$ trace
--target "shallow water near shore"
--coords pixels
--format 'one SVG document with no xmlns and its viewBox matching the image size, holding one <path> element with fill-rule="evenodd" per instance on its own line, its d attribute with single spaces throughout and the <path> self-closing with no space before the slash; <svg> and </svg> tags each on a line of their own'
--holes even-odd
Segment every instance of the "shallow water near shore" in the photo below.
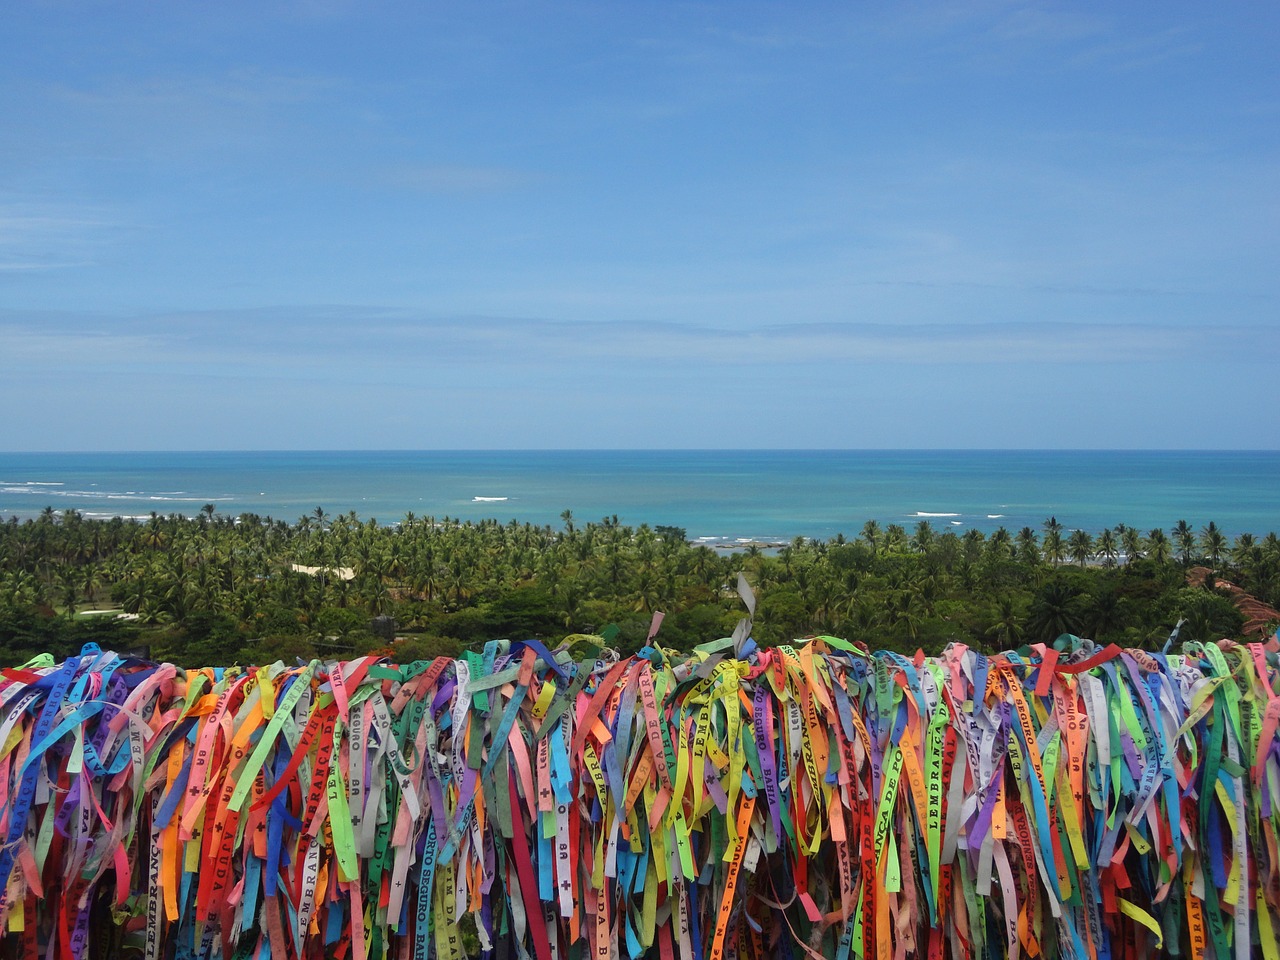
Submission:
<svg viewBox="0 0 1280 960">
<path fill-rule="evenodd" d="M 331 516 L 350 512 L 394 524 L 411 512 L 420 517 L 515 520 L 558 526 L 567 508 L 579 524 L 616 514 L 622 524 L 667 524 L 685 528 L 690 539 L 717 546 L 858 534 L 866 520 L 903 524 L 909 531 L 922 519 L 940 530 L 1039 528 L 1051 514 L 1067 527 L 1096 531 L 1122 522 L 1145 530 L 1187 520 L 1196 530 L 1212 519 L 1229 535 L 1280 529 L 1280 451 L 1148 451 L 295 451 L 273 452 L 0 453 L 0 516 L 34 517 L 47 507 L 78 510 L 87 517 L 148 517 L 151 512 L 193 515 L 210 502 L 222 514 L 252 513 L 292 521 L 321 507 Z"/>
</svg>

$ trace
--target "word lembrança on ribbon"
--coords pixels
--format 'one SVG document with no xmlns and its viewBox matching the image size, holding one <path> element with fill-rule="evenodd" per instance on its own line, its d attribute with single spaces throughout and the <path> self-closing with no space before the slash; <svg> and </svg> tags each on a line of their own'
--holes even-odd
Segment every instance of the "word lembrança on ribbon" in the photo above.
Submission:
<svg viewBox="0 0 1280 960">
<path fill-rule="evenodd" d="M 745 639 L 707 643 L 687 656 L 649 646 L 627 659 L 596 648 L 583 660 L 535 642 L 491 641 L 482 652 L 398 666 L 380 659 L 188 671 L 88 648 L 59 665 L 47 656 L 0 672 L 0 908 L 5 952 L 80 960 L 108 943 L 153 958 L 375 958 L 523 960 L 754 960 L 1173 956 L 1279 960 L 1280 895 L 1280 644 L 1184 643 L 1178 653 L 1152 654 L 1073 639 L 989 657 L 956 644 L 937 658 L 871 652 L 832 637 L 761 650 Z"/>
</svg>

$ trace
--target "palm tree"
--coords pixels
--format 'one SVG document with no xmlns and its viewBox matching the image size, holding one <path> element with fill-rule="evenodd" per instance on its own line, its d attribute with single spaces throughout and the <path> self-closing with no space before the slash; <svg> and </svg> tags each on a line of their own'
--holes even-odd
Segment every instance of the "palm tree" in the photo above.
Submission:
<svg viewBox="0 0 1280 960">
<path fill-rule="evenodd" d="M 935 532 L 929 520 L 920 520 L 916 525 L 911 541 L 912 548 L 918 553 L 927 553 L 934 543 L 935 539 Z"/>
<path fill-rule="evenodd" d="M 1082 529 L 1076 529 L 1071 533 L 1067 544 L 1068 552 L 1072 559 L 1082 567 L 1086 566 L 1088 562 L 1094 555 L 1093 537 L 1086 531 Z"/>
<path fill-rule="evenodd" d="M 923 611 L 919 596 L 912 589 L 896 592 L 888 612 L 889 625 L 897 632 L 903 633 L 914 642 L 917 638 L 920 625 L 923 619 Z"/>
<path fill-rule="evenodd" d="M 1172 544 L 1162 528 L 1154 528 L 1148 532 L 1147 543 L 1147 550 L 1149 558 L 1160 565 L 1167 564 L 1172 556 Z"/>
<path fill-rule="evenodd" d="M 713 550 L 704 544 L 695 548 L 689 564 L 690 573 L 698 584 L 710 587 L 721 580 L 718 559 Z M 758 573 L 762 551 L 755 543 L 748 545 L 744 567 Z"/>
<path fill-rule="evenodd" d="M 987 550 L 988 556 L 994 559 L 1005 559 L 1011 556 L 1013 551 L 1013 542 L 1007 530 L 1002 525 L 992 533 L 987 542 Z"/>
<path fill-rule="evenodd" d="M 1064 581 L 1052 580 L 1043 587 L 1031 605 L 1027 622 L 1027 628 L 1034 639 L 1050 642 L 1063 634 L 1075 634 L 1080 628 L 1080 606 L 1078 592 Z"/>
<path fill-rule="evenodd" d="M 144 543 L 150 550 L 158 550 L 165 545 L 168 539 L 163 528 L 161 520 L 156 513 L 152 512 L 150 518 L 147 522 Z"/>
<path fill-rule="evenodd" d="M 563 581 L 556 595 L 559 602 L 560 618 L 567 630 L 575 624 L 581 602 L 583 598 L 583 591 L 580 584 L 575 580 L 570 579 Z"/>
<path fill-rule="evenodd" d="M 43 580 L 30 572 L 20 571 L 0 583 L 0 599 L 7 599 L 15 608 L 42 606 L 48 599 L 47 586 Z"/>
<path fill-rule="evenodd" d="M 938 578 L 932 574 L 926 572 L 912 578 L 909 582 L 910 588 L 919 598 L 922 610 L 926 616 L 933 616 L 935 612 L 935 605 L 941 593 L 941 585 Z"/>
<path fill-rule="evenodd" d="M 86 598 L 95 609 L 97 608 L 97 592 L 103 585 L 103 574 L 100 563 L 90 563 L 81 568 L 81 587 Z"/>
<path fill-rule="evenodd" d="M 1100 534 L 1097 541 L 1097 552 L 1103 559 L 1105 565 L 1109 567 L 1114 566 L 1119 553 L 1119 549 L 1115 534 L 1110 528 L 1106 528 Z"/>
<path fill-rule="evenodd" d="M 68 564 L 58 566 L 57 575 L 59 587 L 59 599 L 68 616 L 74 617 L 81 594 L 81 582 L 78 569 Z"/>
<path fill-rule="evenodd" d="M 1013 598 L 1007 595 L 997 598 L 994 614 L 994 619 L 988 628 L 987 633 L 1003 649 L 1013 648 L 1019 642 L 1024 632 L 1023 619 Z"/>
<path fill-rule="evenodd" d="M 833 625 L 833 608 L 837 599 L 842 593 L 840 586 L 827 567 L 815 568 L 815 578 L 811 590 L 811 608 L 813 612 L 815 624 L 823 631 L 829 631 Z"/>
<path fill-rule="evenodd" d="M 1100 593 L 1088 595 L 1082 599 L 1084 608 L 1082 613 L 1084 621 L 1093 638 L 1100 639 L 1109 636 L 1122 630 L 1126 622 L 1127 601 L 1112 590 L 1107 590 Z"/>
<path fill-rule="evenodd" d="M 1189 566 L 1196 543 L 1195 533 L 1186 520 L 1179 520 L 1175 526 L 1173 534 L 1173 540 L 1177 547 L 1178 555 L 1183 566 Z"/>
<path fill-rule="evenodd" d="M 869 520 L 862 526 L 861 538 L 869 544 L 873 551 L 876 551 L 881 537 L 881 528 L 876 520 Z"/>
<path fill-rule="evenodd" d="M 1137 560 L 1142 558 L 1144 547 L 1142 536 L 1136 528 L 1130 527 L 1125 527 L 1121 535 L 1121 543 L 1126 559 L 1126 564 L 1130 564 Z"/>
<path fill-rule="evenodd" d="M 637 578 L 635 593 L 636 593 L 635 608 L 640 611 L 648 613 L 653 611 L 657 605 L 660 591 L 660 584 L 657 577 L 649 570 L 641 570 Z"/>
<path fill-rule="evenodd" d="M 1200 533 L 1200 545 L 1203 552 L 1209 559 L 1211 566 L 1217 568 L 1227 551 L 1227 541 L 1225 536 L 1212 520 Z"/>
<path fill-rule="evenodd" d="M 854 593 L 850 594 L 844 606 L 844 616 L 843 631 L 852 639 L 870 638 L 878 626 L 879 612 L 869 600 Z"/>
<path fill-rule="evenodd" d="M 1065 546 L 1060 531 L 1050 528 L 1044 535 L 1042 543 L 1044 556 L 1055 566 L 1061 563 L 1065 555 Z"/>
<path fill-rule="evenodd" d="M 392 609 L 390 594 L 385 583 L 380 578 L 370 582 L 366 590 L 366 600 L 370 614 L 375 617 L 385 615 Z"/>
<path fill-rule="evenodd" d="M 975 563 L 980 559 L 985 539 L 981 531 L 974 528 L 967 529 L 961 538 L 963 549 L 963 554 L 968 563 Z"/>
<path fill-rule="evenodd" d="M 1232 636 L 1240 627 L 1240 615 L 1226 599 L 1208 590 L 1187 591 L 1188 595 L 1181 605 L 1179 611 L 1185 622 L 1180 636 L 1208 643 L 1224 637 Z"/>
<path fill-rule="evenodd" d="M 1262 551 L 1252 533 L 1242 533 L 1236 539 L 1231 549 L 1231 559 L 1234 566 L 1246 576 L 1250 576 L 1261 558 Z"/>
<path fill-rule="evenodd" d="M 1038 564 L 1040 560 L 1040 553 L 1037 535 L 1032 527 L 1024 526 L 1015 537 L 1016 553 L 1020 561 L 1033 565 Z"/>
</svg>

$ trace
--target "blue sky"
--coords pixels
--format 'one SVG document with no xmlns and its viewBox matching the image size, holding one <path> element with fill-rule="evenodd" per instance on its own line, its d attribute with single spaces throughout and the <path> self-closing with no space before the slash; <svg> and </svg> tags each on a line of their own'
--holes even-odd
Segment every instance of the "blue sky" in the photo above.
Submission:
<svg viewBox="0 0 1280 960">
<path fill-rule="evenodd" d="M 1280 67 L 1280 9 L 1273 4 L 940 2 L 873 5 L 838 3 L 316 3 L 16 3 L 0 21 L 0 450 L 222 448 L 797 447 L 1280 448 Z"/>
</svg>

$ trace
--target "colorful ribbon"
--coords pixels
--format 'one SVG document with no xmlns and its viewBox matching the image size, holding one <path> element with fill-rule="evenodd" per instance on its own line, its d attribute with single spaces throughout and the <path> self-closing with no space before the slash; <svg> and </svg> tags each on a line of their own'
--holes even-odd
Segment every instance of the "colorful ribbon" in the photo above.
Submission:
<svg viewBox="0 0 1280 960">
<path fill-rule="evenodd" d="M 79 960 L 93 943 L 137 948 L 147 959 L 307 957 L 522 960 L 718 960 L 989 957 L 1132 958 L 1157 955 L 1276 960 L 1280 903 L 1280 644 L 1183 644 L 1181 653 L 1151 654 L 1072 639 L 990 657 L 954 644 L 938 659 L 869 652 L 836 638 L 820 637 L 764 651 L 742 638 L 711 642 L 686 655 L 649 647 L 625 660 L 607 652 L 580 661 L 535 642 L 490 642 L 481 653 L 398 666 L 378 660 L 187 671 L 88 648 L 60 665 L 47 656 L 0 672 L 0 915 L 9 952 Z"/>
</svg>

